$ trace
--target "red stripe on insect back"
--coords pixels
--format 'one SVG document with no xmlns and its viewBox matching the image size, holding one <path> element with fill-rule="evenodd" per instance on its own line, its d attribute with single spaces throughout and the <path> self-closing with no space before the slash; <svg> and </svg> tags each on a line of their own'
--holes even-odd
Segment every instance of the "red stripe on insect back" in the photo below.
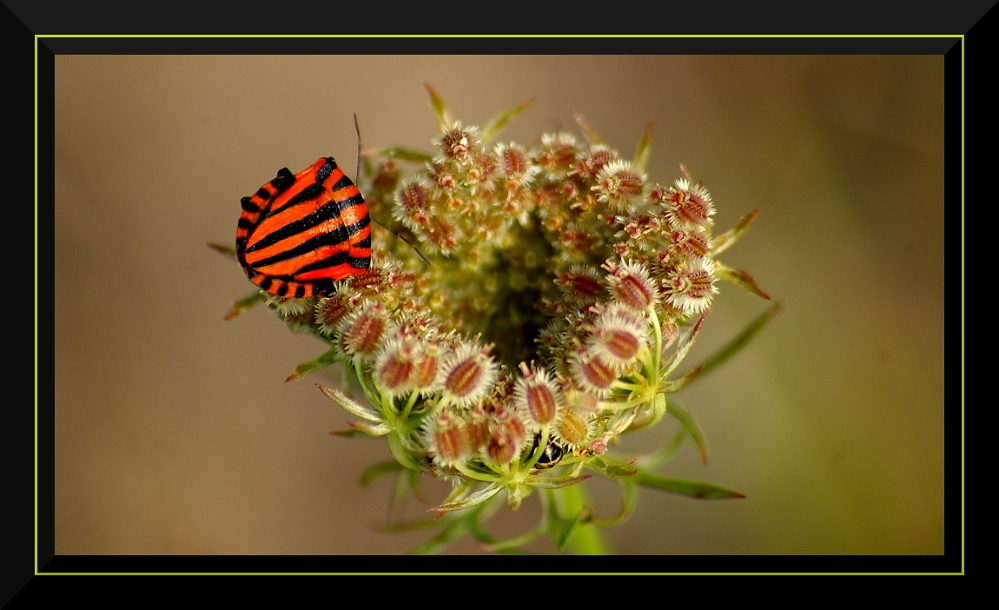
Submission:
<svg viewBox="0 0 999 610">
<path fill-rule="evenodd" d="M 370 220 L 367 207 L 358 189 L 343 173 L 332 158 L 320 158 L 314 165 L 293 176 L 286 168 L 279 171 L 276 178 L 265 184 L 252 196 L 241 199 L 243 210 L 237 228 L 236 238 L 237 256 L 251 282 L 267 292 L 280 296 L 301 297 L 332 294 L 335 290 L 332 282 L 365 272 L 370 264 Z"/>
<path fill-rule="evenodd" d="M 316 280 L 324 278 L 328 278 L 337 279 L 345 274 L 350 275 L 356 274 L 358 272 L 349 267 L 349 264 L 344 263 L 340 265 L 307 273 L 301 274 L 300 279 L 303 280 Z"/>
</svg>

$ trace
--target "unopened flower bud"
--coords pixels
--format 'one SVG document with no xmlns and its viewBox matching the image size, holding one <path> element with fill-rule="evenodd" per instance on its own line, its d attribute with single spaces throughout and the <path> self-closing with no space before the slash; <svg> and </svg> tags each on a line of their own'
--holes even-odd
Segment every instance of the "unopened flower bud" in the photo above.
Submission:
<svg viewBox="0 0 999 610">
<path fill-rule="evenodd" d="M 553 430 L 555 438 L 564 446 L 570 450 L 580 449 L 588 445 L 592 431 L 591 420 L 575 408 L 567 408 L 560 411 Z"/>
<path fill-rule="evenodd" d="M 372 370 L 372 375 L 376 385 L 382 392 L 391 395 L 397 395 L 410 391 L 414 385 L 414 364 L 415 347 L 412 343 L 393 337 L 385 342 L 383 347 L 376 358 Z"/>
<path fill-rule="evenodd" d="M 458 346 L 455 350 L 446 360 L 443 366 L 444 373 L 443 380 L 443 388 L 452 398 L 453 405 L 467 406 L 473 404 L 486 395 L 496 378 L 497 372 L 497 366 L 488 353 L 488 349 L 483 349 L 473 344 L 466 343 Z"/>
<path fill-rule="evenodd" d="M 618 374 L 616 368 L 598 355 L 588 352 L 583 352 L 572 355 L 570 366 L 574 379 L 582 390 L 600 396 L 607 395 L 613 383 L 617 380 Z"/>
<path fill-rule="evenodd" d="M 648 341 L 647 324 L 638 314 L 619 305 L 600 314 L 594 322 L 594 330 L 587 345 L 590 350 L 621 371 L 630 366 Z"/>
<path fill-rule="evenodd" d="M 702 261 L 689 266 L 680 265 L 673 269 L 663 281 L 664 289 L 664 298 L 668 304 L 686 314 L 701 314 L 709 308 L 717 288 L 714 284 L 714 277 L 710 271 L 711 261 Z"/>
<path fill-rule="evenodd" d="M 618 302 L 635 311 L 644 311 L 658 299 L 658 292 L 655 282 L 649 275 L 644 266 L 634 262 L 627 262 L 621 265 L 610 264 L 604 265 L 610 272 L 607 278 L 611 295 Z"/>
<path fill-rule="evenodd" d="M 711 197 L 706 188 L 699 184 L 695 185 L 691 184 L 689 180 L 682 178 L 675 181 L 675 185 L 662 193 L 660 204 L 667 219 L 674 228 L 679 229 L 688 228 L 692 226 L 709 227 L 713 224 L 711 217 L 715 212 Z"/>
<path fill-rule="evenodd" d="M 513 403 L 516 409 L 524 415 L 525 419 L 537 426 L 546 425 L 553 421 L 562 402 L 561 392 L 557 384 L 545 370 L 530 370 L 522 364 L 524 376 L 518 379 L 513 396 Z"/>
<path fill-rule="evenodd" d="M 426 433 L 427 445 L 435 463 L 443 467 L 453 466 L 461 462 L 470 455 L 471 449 L 465 427 L 457 415 L 448 410 L 442 410 L 431 422 Z"/>
<path fill-rule="evenodd" d="M 613 210 L 624 210 L 635 200 L 642 195 L 646 178 L 644 174 L 632 168 L 630 162 L 621 159 L 617 159 L 606 164 L 599 172 L 596 177 L 597 184 L 591 188 L 597 195 L 598 201 L 608 204 Z"/>
<path fill-rule="evenodd" d="M 495 413 L 487 450 L 489 457 L 498 464 L 505 464 L 510 462 L 518 455 L 524 444 L 527 435 L 525 425 L 513 411 L 502 408 Z"/>
<path fill-rule="evenodd" d="M 340 326 L 339 344 L 342 350 L 352 356 L 373 357 L 381 346 L 381 342 L 388 324 L 385 308 L 379 303 L 366 302 L 361 308 L 345 318 Z"/>
</svg>

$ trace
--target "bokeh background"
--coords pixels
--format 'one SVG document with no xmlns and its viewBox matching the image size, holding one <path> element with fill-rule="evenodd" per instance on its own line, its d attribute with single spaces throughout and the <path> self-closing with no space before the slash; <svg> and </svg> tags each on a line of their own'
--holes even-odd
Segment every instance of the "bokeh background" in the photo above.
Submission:
<svg viewBox="0 0 999 610">
<path fill-rule="evenodd" d="M 747 494 L 743 500 L 710 502 L 645 490 L 632 521 L 607 533 L 616 552 L 638 554 L 940 554 L 943 550 L 943 62 L 940 56 L 59 56 L 56 60 L 55 270 L 56 552 L 62 554 L 392 554 L 412 548 L 430 533 L 382 533 L 371 527 L 386 518 L 391 479 L 361 488 L 357 479 L 369 464 L 390 458 L 385 443 L 329 436 L 348 421 L 312 384 L 333 382 L 333 373 L 284 384 L 295 365 L 324 351 L 314 338 L 292 334 L 262 306 L 228 322 L 221 318 L 251 287 L 239 266 L 207 248 L 206 241 L 232 242 L 241 198 L 286 166 L 295 172 L 330 154 L 352 169 L 356 151 L 352 113 L 357 112 L 366 148 L 398 145 L 426 149 L 437 130 L 423 82 L 431 83 L 464 124 L 482 124 L 495 112 L 534 97 L 534 103 L 500 138 L 525 142 L 556 126 L 574 131 L 577 111 L 611 144 L 630 157 L 648 120 L 655 123 L 649 179 L 668 184 L 682 163 L 714 194 L 719 232 L 753 209 L 761 210 L 754 227 L 722 260 L 750 272 L 786 308 L 739 357 L 677 396 L 708 434 L 712 457 L 706 466 L 689 443 L 663 473 L 727 486 Z M 724 283 L 689 364 L 718 348 L 769 304 Z M 540 514 L 533 498 L 516 514 L 501 513 L 493 525 L 497 537 L 520 532 Z M 625 443 L 625 448 L 651 449 L 672 436 L 666 423 Z M 593 485 L 601 513 L 617 511 L 614 483 Z M 413 503 L 406 515 L 416 517 L 444 496 L 445 487 L 427 481 L 428 504 Z M 466 540 L 451 547 L 453 553 L 479 552 Z M 544 539 L 529 548 L 551 552 Z"/>
</svg>

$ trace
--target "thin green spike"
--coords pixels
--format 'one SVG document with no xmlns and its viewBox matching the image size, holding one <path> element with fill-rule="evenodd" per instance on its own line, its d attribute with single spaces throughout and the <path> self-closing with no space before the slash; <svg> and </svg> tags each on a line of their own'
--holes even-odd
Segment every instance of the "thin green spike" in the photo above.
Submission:
<svg viewBox="0 0 999 610">
<path fill-rule="evenodd" d="M 642 137 L 638 144 L 633 162 L 633 166 L 640 171 L 644 172 L 651 154 L 651 138 L 653 123 L 650 121 L 647 125 Z"/>
<path fill-rule="evenodd" d="M 522 112 L 534 102 L 532 98 L 510 109 L 496 113 L 487 123 L 482 132 L 482 142 L 487 143 L 491 141 L 510 123 Z"/>
</svg>

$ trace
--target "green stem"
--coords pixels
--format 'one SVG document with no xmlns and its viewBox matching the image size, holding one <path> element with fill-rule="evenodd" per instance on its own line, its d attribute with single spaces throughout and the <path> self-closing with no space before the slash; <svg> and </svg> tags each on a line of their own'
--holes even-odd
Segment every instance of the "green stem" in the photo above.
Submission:
<svg viewBox="0 0 999 610">
<path fill-rule="evenodd" d="M 649 312 L 653 325 L 654 329 L 655 345 L 653 353 L 653 365 L 652 369 L 655 376 L 658 376 L 661 363 L 662 345 L 662 331 L 660 321 L 658 315 L 656 314 L 654 306 L 649 306 Z"/>
<path fill-rule="evenodd" d="M 580 523 L 575 532 L 570 543 L 571 553 L 582 555 L 605 555 L 614 554 L 602 530 L 591 523 Z M 558 498 L 562 514 L 566 516 L 577 515 L 586 506 L 592 504 L 586 489 L 582 483 L 552 490 Z"/>
<path fill-rule="evenodd" d="M 470 479 L 477 481 L 488 482 L 500 481 L 501 477 L 496 475 L 484 473 L 472 470 L 463 464 L 457 463 L 453 467 Z"/>
<path fill-rule="evenodd" d="M 413 390 L 407 402 L 402 411 L 400 419 L 403 421 L 407 420 L 412 409 L 416 402 L 420 392 Z"/>
<path fill-rule="evenodd" d="M 392 409 L 387 407 L 385 403 L 381 398 L 380 394 L 369 387 L 364 377 L 360 361 L 355 359 L 352 364 L 352 368 L 355 376 L 365 395 L 371 404 L 377 406 L 382 413 L 384 419 L 388 422 L 394 424 L 396 420 L 395 414 Z"/>
<path fill-rule="evenodd" d="M 394 458 L 403 466 L 411 470 L 420 470 L 420 466 L 414 459 L 411 453 L 404 447 L 402 438 L 398 430 L 392 430 L 386 437 L 388 441 L 390 451 Z"/>
</svg>

